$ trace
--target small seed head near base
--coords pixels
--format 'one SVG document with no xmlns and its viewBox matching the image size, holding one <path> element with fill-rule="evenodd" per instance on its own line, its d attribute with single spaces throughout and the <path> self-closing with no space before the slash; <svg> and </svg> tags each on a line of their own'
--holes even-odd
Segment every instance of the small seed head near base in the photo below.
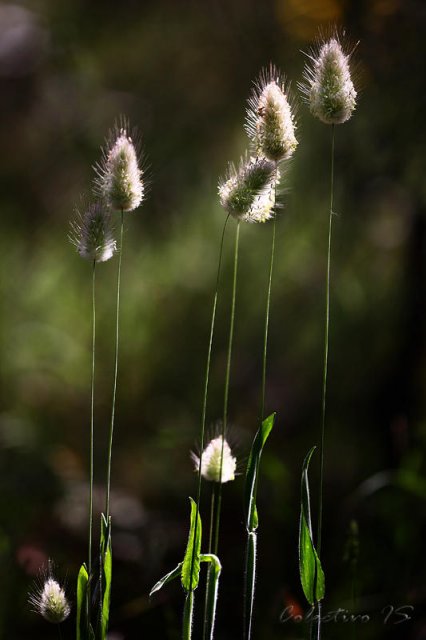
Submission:
<svg viewBox="0 0 426 640">
<path fill-rule="evenodd" d="M 54 624 L 58 624 L 64 621 L 70 615 L 70 606 L 66 597 L 64 590 L 54 578 L 50 576 L 45 580 L 43 584 L 35 593 L 30 596 L 29 601 L 35 611 L 41 615 L 47 621 Z"/>
<path fill-rule="evenodd" d="M 206 480 L 220 483 L 225 483 L 235 479 L 235 475 L 237 462 L 235 457 L 232 454 L 231 449 L 227 441 L 223 440 L 222 436 L 218 436 L 210 441 L 210 442 L 204 450 L 201 459 L 201 475 Z M 198 470 L 201 458 L 192 452 L 191 456 L 195 466 L 195 470 Z M 222 442 L 223 444 L 223 450 L 222 473 L 221 472 Z"/>
</svg>

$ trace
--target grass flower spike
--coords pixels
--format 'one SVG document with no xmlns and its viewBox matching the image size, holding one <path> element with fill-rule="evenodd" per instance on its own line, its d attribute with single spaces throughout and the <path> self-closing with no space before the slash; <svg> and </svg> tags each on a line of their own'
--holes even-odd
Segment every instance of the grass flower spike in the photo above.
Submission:
<svg viewBox="0 0 426 640">
<path fill-rule="evenodd" d="M 204 450 L 201 459 L 201 475 L 205 480 L 220 483 L 225 483 L 234 480 L 237 462 L 226 439 L 223 439 L 222 436 L 218 436 L 210 441 L 210 442 Z M 200 462 L 200 458 L 192 452 L 191 456 L 193 460 L 196 470 L 198 470 Z"/>
<path fill-rule="evenodd" d="M 253 144 L 255 153 L 264 156 L 270 161 L 277 162 L 290 158 L 293 154 L 298 144 L 295 135 L 295 125 L 294 116 L 286 93 L 284 81 L 275 67 L 271 66 L 269 71 L 263 71 L 254 89 L 248 104 L 246 130 Z"/>
<path fill-rule="evenodd" d="M 311 63 L 306 66 L 304 74 L 304 81 L 300 87 L 309 104 L 312 114 L 326 124 L 342 124 L 350 118 L 355 108 L 357 94 L 351 78 L 349 62 L 350 55 L 345 54 L 337 37 L 333 37 L 320 46 L 308 56 Z"/>
<path fill-rule="evenodd" d="M 54 624 L 58 624 L 64 621 L 70 615 L 70 606 L 66 597 L 64 590 L 55 579 L 50 576 L 44 582 L 44 584 L 38 589 L 36 593 L 32 594 L 29 599 L 30 603 L 39 614 L 47 621 Z"/>
<path fill-rule="evenodd" d="M 103 151 L 103 161 L 95 167 L 97 175 L 96 184 L 96 191 L 105 199 L 112 209 L 128 212 L 138 208 L 144 198 L 144 185 L 142 179 L 142 171 L 139 167 L 139 161 L 137 149 L 129 133 L 129 126 L 124 118 L 111 134 L 106 147 Z"/>
<path fill-rule="evenodd" d="M 80 256 L 88 260 L 96 262 L 104 262 L 110 259 L 114 254 L 116 250 L 116 242 L 113 236 L 113 232 L 110 215 L 106 206 L 101 202 L 89 203 L 83 214 L 77 210 L 77 220 L 72 223 L 71 228 L 70 240 L 75 245 Z"/>
<path fill-rule="evenodd" d="M 275 203 L 275 186 L 278 179 L 278 172 L 275 163 L 263 157 L 242 159 L 238 169 L 230 163 L 227 177 L 219 183 L 219 194 L 220 202 L 224 209 L 235 218 L 247 222 L 265 222 L 273 217 L 273 210 Z"/>
</svg>

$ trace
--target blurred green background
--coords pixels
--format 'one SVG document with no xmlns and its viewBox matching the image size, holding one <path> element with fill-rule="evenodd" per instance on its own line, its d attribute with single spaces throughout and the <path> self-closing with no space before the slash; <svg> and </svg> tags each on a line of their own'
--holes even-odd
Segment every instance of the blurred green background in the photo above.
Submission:
<svg viewBox="0 0 426 640">
<path fill-rule="evenodd" d="M 359 611 L 371 617 L 367 624 L 328 623 L 324 638 L 426 638 L 425 534 L 426 516 L 425 442 L 426 438 L 425 248 L 426 238 L 424 37 L 426 6 L 422 0 L 121 0 L 42 0 L 0 4 L 1 217 L 0 251 L 3 310 L 1 319 L 0 514 L 0 636 L 9 639 L 56 637 L 57 632 L 28 609 L 27 594 L 42 564 L 52 558 L 74 601 L 77 569 L 86 556 L 86 522 L 91 326 L 91 266 L 80 259 L 66 239 L 75 204 L 90 185 L 102 142 L 119 114 L 125 113 L 141 132 L 151 186 L 143 207 L 127 216 L 123 263 L 121 355 L 113 472 L 114 572 L 110 638 L 179 637 L 183 599 L 178 583 L 148 602 L 149 587 L 181 559 L 187 535 L 190 495 L 195 495 L 195 479 L 189 454 L 197 445 L 210 314 L 223 216 L 217 197 L 217 182 L 230 160 L 236 161 L 248 145 L 243 128 L 246 100 L 261 68 L 273 61 L 289 77 L 296 97 L 306 52 L 320 28 L 335 24 L 346 27 L 352 43 L 361 40 L 356 52 L 359 105 L 351 121 L 336 129 L 336 219 L 334 229 L 323 558 L 327 579 L 326 610 L 351 607 L 353 568 L 347 554 L 349 525 L 355 519 L 359 528 L 359 556 L 355 577 Z M 277 423 L 264 454 L 258 501 L 260 520 L 255 639 L 306 638 L 307 626 L 279 620 L 285 606 L 304 607 L 297 566 L 300 471 L 305 452 L 319 440 L 328 202 L 330 129 L 311 118 L 306 105 L 298 104 L 298 147 L 287 183 L 290 190 L 277 224 L 277 250 L 271 314 L 267 409 L 277 411 Z M 241 230 L 239 283 L 230 400 L 232 437 L 242 473 L 258 422 L 263 320 L 272 226 L 245 226 Z M 217 640 L 241 637 L 244 534 L 242 505 L 243 477 L 225 488 L 221 550 L 223 570 L 217 627 Z M 96 421 L 96 509 L 102 509 L 107 434 L 113 370 L 114 284 L 117 264 L 114 260 L 98 268 L 98 335 Z M 207 422 L 213 426 L 221 416 L 228 323 L 234 221 L 227 231 Z M 396 625 L 396 612 L 384 623 L 385 613 L 409 604 L 412 620 Z M 311 466 L 312 494 L 316 505 L 318 461 Z M 63 624 L 62 638 L 73 638 L 73 621 Z M 203 515 L 207 524 L 208 490 L 204 490 Z"/>
</svg>

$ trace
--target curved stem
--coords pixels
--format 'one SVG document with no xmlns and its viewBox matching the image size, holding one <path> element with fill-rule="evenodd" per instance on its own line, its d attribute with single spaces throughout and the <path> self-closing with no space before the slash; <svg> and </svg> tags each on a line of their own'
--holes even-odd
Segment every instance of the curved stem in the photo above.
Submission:
<svg viewBox="0 0 426 640">
<path fill-rule="evenodd" d="M 235 314 L 237 283 L 239 242 L 240 224 L 238 220 L 236 229 L 234 255 L 233 284 L 232 292 L 231 313 L 229 335 L 227 361 L 224 394 L 222 430 L 221 431 L 222 441 L 220 467 L 220 471 L 219 478 L 222 478 L 223 457 L 224 449 L 224 444 L 227 428 L 228 408 L 229 388 L 232 354 Z M 219 534 L 222 494 L 222 484 L 220 481 L 218 490 L 216 507 L 215 526 L 213 553 L 217 556 Z"/>
<path fill-rule="evenodd" d="M 218 264 L 216 279 L 215 291 L 213 301 L 210 327 L 210 331 L 205 374 L 204 389 L 202 408 L 200 436 L 200 454 L 198 466 L 197 485 L 197 489 L 196 512 L 195 521 L 198 522 L 198 517 L 200 505 L 202 476 L 201 477 L 202 461 L 204 446 L 206 416 L 209 382 L 212 348 L 215 324 L 218 295 L 222 260 L 224 240 L 227 223 L 229 219 L 229 213 L 225 220 L 221 237 Z M 190 583 L 190 590 L 192 589 L 193 571 L 195 556 L 195 544 L 196 538 L 194 535 L 194 542 L 191 562 Z"/>
<path fill-rule="evenodd" d="M 121 222 L 120 239 L 117 284 L 116 309 L 116 325 L 115 348 L 115 355 L 114 376 L 111 417 L 109 437 L 108 458 L 107 476 L 106 505 L 105 509 L 107 522 L 109 521 L 110 511 L 110 495 L 111 477 L 112 455 L 113 436 L 114 430 L 115 412 L 118 370 L 119 336 L 120 299 L 121 273 L 123 246 L 124 214 L 122 209 L 121 214 Z"/>
<path fill-rule="evenodd" d="M 272 239 L 270 263 L 269 276 L 265 317 L 264 341 L 263 350 L 262 379 L 261 413 L 261 422 L 265 417 L 264 413 L 265 411 L 266 379 L 267 354 L 269 326 L 270 306 L 271 296 L 272 280 L 274 261 L 276 230 L 276 215 L 273 221 Z"/>
</svg>

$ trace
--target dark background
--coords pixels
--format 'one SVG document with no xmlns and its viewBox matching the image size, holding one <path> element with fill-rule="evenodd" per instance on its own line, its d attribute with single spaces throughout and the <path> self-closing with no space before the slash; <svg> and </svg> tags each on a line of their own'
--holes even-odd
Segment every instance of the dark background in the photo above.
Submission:
<svg viewBox="0 0 426 640">
<path fill-rule="evenodd" d="M 319 440 L 329 177 L 330 128 L 313 119 L 297 95 L 306 52 L 321 27 L 344 26 L 356 48 L 358 107 L 351 121 L 336 128 L 335 224 L 334 228 L 323 557 L 327 583 L 325 610 L 352 608 L 353 571 L 345 559 L 350 521 L 359 525 L 359 557 L 355 578 L 358 611 L 370 616 L 368 625 L 329 623 L 324 638 L 426 638 L 424 537 L 426 530 L 425 443 L 426 439 L 425 266 L 426 223 L 424 42 L 426 7 L 422 0 L 276 0 L 156 1 L 41 0 L 0 4 L 0 157 L 1 195 L 0 274 L 3 309 L 1 321 L 0 512 L 0 636 L 10 639 L 56 637 L 57 631 L 29 610 L 27 595 L 42 564 L 51 557 L 75 604 L 75 577 L 86 554 L 86 530 L 91 324 L 91 266 L 80 259 L 66 238 L 80 193 L 89 190 L 105 135 L 119 114 L 125 113 L 141 132 L 151 186 L 143 207 L 127 216 L 123 263 L 121 352 L 113 471 L 114 569 L 111 617 L 111 638 L 180 637 L 183 595 L 178 583 L 167 587 L 149 603 L 149 587 L 182 559 L 188 528 L 188 496 L 196 493 L 189 452 L 197 446 L 210 315 L 223 214 L 217 199 L 217 183 L 229 160 L 237 161 L 247 145 L 243 124 L 252 81 L 271 60 L 287 74 L 298 102 L 298 146 L 287 182 L 290 190 L 277 225 L 277 250 L 271 313 L 267 409 L 277 411 L 277 423 L 264 454 L 259 492 L 259 564 L 254 637 L 270 640 L 306 638 L 306 626 L 278 622 L 285 605 L 305 606 L 298 577 L 297 540 L 301 464 L 307 450 Z M 258 423 L 264 305 L 272 226 L 244 226 L 241 230 L 239 282 L 229 414 L 241 473 Z M 241 636 L 242 570 L 245 539 L 242 508 L 243 476 L 225 488 L 220 551 L 223 568 L 216 637 L 224 640 Z M 113 370 L 114 290 L 116 259 L 98 268 L 98 336 L 96 422 L 96 510 L 102 510 L 107 435 Z M 214 425 L 221 416 L 226 354 L 234 222 L 228 228 L 212 365 L 208 423 Z M 397 626 L 395 614 L 384 624 L 385 613 L 404 605 L 414 606 L 413 620 Z M 314 507 L 317 499 L 318 457 L 310 467 Z M 62 626 L 62 638 L 74 637 L 72 618 Z M 201 511 L 207 530 L 208 486 Z"/>
</svg>

